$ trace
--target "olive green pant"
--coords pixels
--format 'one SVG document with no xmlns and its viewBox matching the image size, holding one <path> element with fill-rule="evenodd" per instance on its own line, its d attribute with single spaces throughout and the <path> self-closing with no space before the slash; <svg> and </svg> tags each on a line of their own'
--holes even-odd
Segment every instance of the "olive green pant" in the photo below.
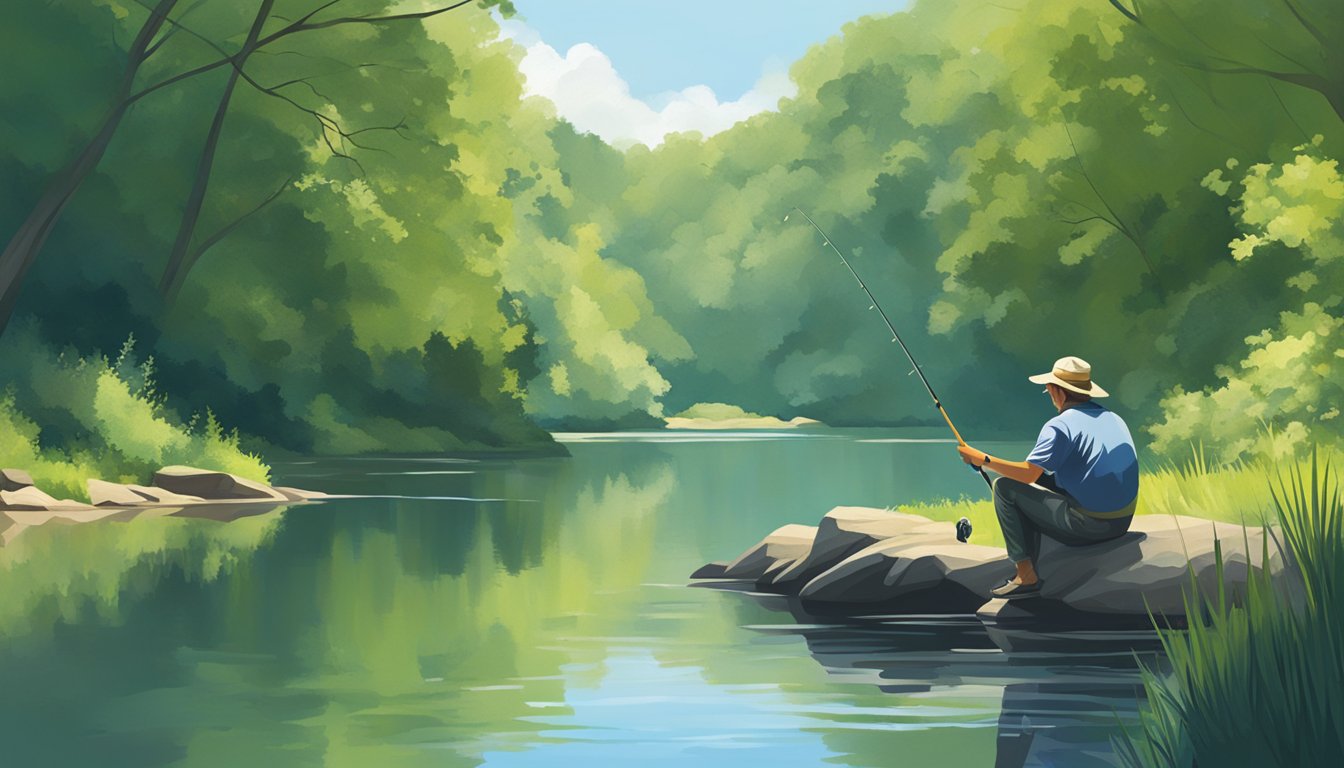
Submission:
<svg viewBox="0 0 1344 768">
<path fill-rule="evenodd" d="M 1107 519 L 1092 517 L 1068 495 L 1053 488 L 1053 479 L 1043 475 L 1034 485 L 999 476 L 993 482 L 994 504 L 1009 556 L 1012 561 L 1034 560 L 1039 556 L 1042 533 L 1066 545 L 1075 546 L 1098 543 L 1119 537 L 1129 530 L 1134 504 L 1128 508 L 1129 515 Z"/>
</svg>

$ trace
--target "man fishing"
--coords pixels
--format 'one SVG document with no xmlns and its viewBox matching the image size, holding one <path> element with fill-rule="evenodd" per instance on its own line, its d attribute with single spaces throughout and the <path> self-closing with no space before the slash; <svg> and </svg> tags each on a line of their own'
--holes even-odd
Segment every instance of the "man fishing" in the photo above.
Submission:
<svg viewBox="0 0 1344 768">
<path fill-rule="evenodd" d="M 1131 434 L 1121 418 L 1093 401 L 1108 394 L 1091 380 L 1091 365 L 1077 357 L 1060 358 L 1049 373 L 1028 377 L 1034 383 L 1043 384 L 1059 414 L 1046 423 L 1031 454 L 1022 462 L 1004 461 L 966 444 L 924 373 L 873 294 L 843 253 L 807 213 L 795 207 L 846 267 L 881 318 L 956 439 L 962 460 L 976 468 L 991 488 L 1009 556 L 1016 563 L 1017 576 L 991 592 L 997 597 L 1014 598 L 1039 594 L 1042 584 L 1034 568 L 1043 532 L 1069 546 L 1104 542 L 1126 533 L 1135 510 L 1138 488 L 1137 456 Z M 966 541 L 971 527 L 965 518 L 957 524 L 957 540 Z M 1001 475 L 991 482 L 985 470 Z"/>
<path fill-rule="evenodd" d="M 1058 413 L 1043 426 L 1034 448 L 1023 462 L 1008 461 L 962 443 L 957 448 L 964 462 L 999 474 L 992 483 L 994 504 L 1010 558 L 1016 563 L 1016 576 L 991 592 L 995 597 L 1016 598 L 1039 594 L 1042 582 L 1035 569 L 1042 533 L 1068 545 L 1087 545 L 1116 538 L 1127 532 L 1135 510 L 1138 490 L 1138 463 L 1133 439 L 1123 419 L 1094 401 L 1109 394 L 1091 380 L 1091 365 L 1078 357 L 1065 357 L 1056 361 L 1051 372 L 1029 377 L 1030 382 L 1043 385 Z"/>
</svg>

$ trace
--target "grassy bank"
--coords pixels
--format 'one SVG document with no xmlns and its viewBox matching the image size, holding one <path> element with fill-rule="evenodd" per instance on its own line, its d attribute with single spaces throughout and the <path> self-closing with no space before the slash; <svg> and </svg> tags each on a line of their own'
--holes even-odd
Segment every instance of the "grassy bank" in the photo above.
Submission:
<svg viewBox="0 0 1344 768">
<path fill-rule="evenodd" d="M 1137 515 L 1183 515 L 1257 526 L 1274 520 L 1274 504 L 1263 466 L 1254 464 L 1214 467 L 1201 455 L 1195 455 L 1184 464 L 1168 465 L 1142 473 Z M 987 490 L 984 498 L 954 500 L 898 506 L 898 510 L 926 516 L 938 520 L 954 521 L 965 515 L 974 526 L 973 543 L 1003 547 L 1003 539 Z"/>
</svg>

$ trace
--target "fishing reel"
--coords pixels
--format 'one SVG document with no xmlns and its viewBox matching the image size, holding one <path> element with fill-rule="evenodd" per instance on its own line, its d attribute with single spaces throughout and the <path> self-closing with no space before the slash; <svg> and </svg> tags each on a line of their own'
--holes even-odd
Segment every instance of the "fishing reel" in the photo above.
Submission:
<svg viewBox="0 0 1344 768">
<path fill-rule="evenodd" d="M 959 542 L 967 543 L 972 531 L 972 526 L 968 518 L 963 516 L 956 524 L 956 537 Z"/>
</svg>

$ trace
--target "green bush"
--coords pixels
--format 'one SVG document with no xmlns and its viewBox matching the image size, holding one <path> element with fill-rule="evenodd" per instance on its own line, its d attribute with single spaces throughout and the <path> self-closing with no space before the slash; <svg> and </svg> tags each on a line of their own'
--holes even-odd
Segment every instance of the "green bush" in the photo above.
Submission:
<svg viewBox="0 0 1344 768">
<path fill-rule="evenodd" d="M 237 433 L 226 431 L 210 413 L 184 421 L 164 406 L 154 390 L 152 360 L 136 361 L 132 339 L 113 362 L 101 357 L 86 358 L 53 353 L 32 336 L 23 336 L 20 346 L 27 366 L 16 366 L 0 402 L 0 466 L 24 468 L 31 473 L 37 486 L 56 496 L 87 500 L 86 479 L 97 478 L 118 482 L 148 483 L 153 472 L 164 465 L 182 464 L 224 471 L 267 483 L 270 469 L 256 456 L 241 450 Z"/>
</svg>

